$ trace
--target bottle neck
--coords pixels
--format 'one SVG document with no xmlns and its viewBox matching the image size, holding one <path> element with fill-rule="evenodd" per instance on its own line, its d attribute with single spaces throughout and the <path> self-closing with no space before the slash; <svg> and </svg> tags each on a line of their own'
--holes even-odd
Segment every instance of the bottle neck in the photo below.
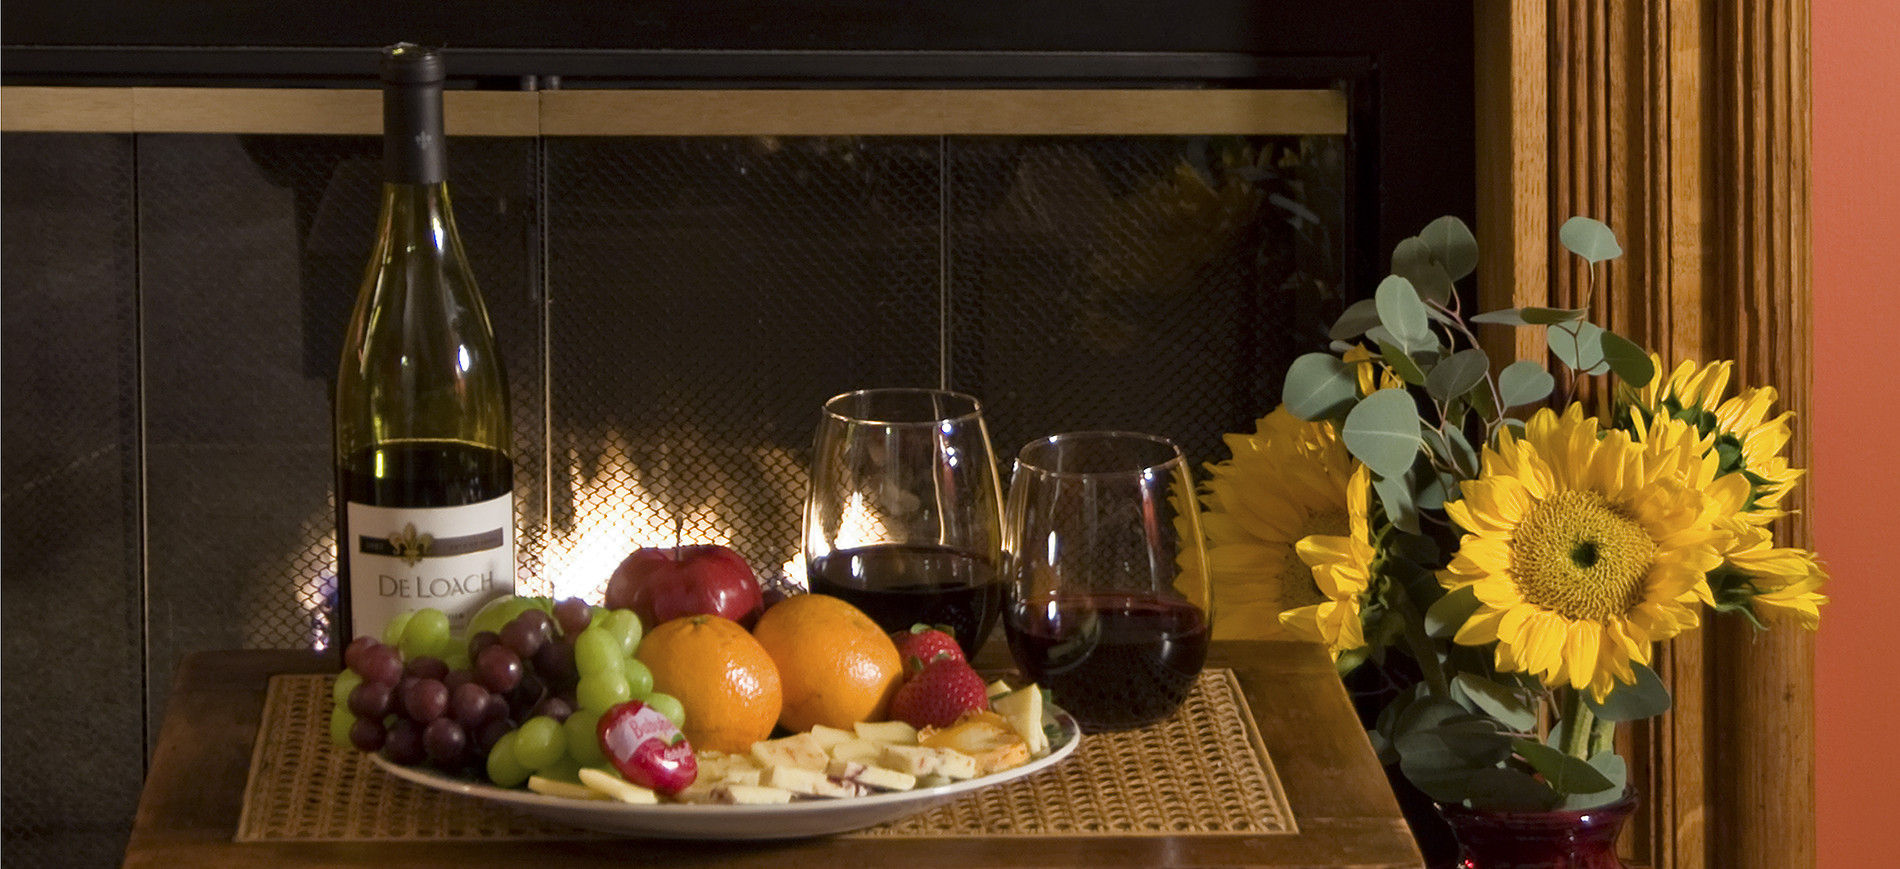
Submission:
<svg viewBox="0 0 1900 869">
<path fill-rule="evenodd" d="M 445 149 L 442 107 L 442 86 L 440 81 L 415 84 L 386 83 L 384 87 L 384 181 L 390 185 L 438 185 L 445 179 Z"/>
</svg>

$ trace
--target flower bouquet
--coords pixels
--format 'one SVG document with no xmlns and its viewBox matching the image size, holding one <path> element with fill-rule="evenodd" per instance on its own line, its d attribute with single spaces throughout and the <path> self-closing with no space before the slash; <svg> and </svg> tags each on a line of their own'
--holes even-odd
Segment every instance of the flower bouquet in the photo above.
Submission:
<svg viewBox="0 0 1900 869">
<path fill-rule="evenodd" d="M 1441 805 L 1505 811 L 1571 810 L 1606 805 L 1625 796 L 1627 767 L 1614 750 L 1615 726 L 1668 711 L 1671 694 L 1649 665 L 1656 644 L 1698 626 L 1704 610 L 1734 614 L 1762 626 L 1779 619 L 1815 628 L 1826 574 L 1812 551 L 1775 546 L 1770 527 L 1802 472 L 1787 462 L 1788 414 L 1773 415 L 1777 392 L 1765 386 L 1729 392 L 1732 364 L 1683 362 L 1665 374 L 1661 358 L 1586 320 L 1589 299 L 1577 309 L 1519 308 L 1463 316 L 1454 284 L 1477 267 L 1477 242 L 1463 222 L 1447 216 L 1399 244 L 1375 297 L 1349 306 L 1330 330 L 1333 352 L 1303 354 L 1289 367 L 1280 405 L 1250 433 L 1226 436 L 1233 458 L 1213 465 L 1201 497 L 1217 603 L 1216 638 L 1299 637 L 1326 644 L 1343 674 L 1364 666 L 1401 675 L 1369 734 L 1383 761 Z M 1472 327 L 1542 328 L 1557 375 L 1537 361 L 1514 361 L 1495 372 Z M 1564 223 L 1559 240 L 1588 263 L 1591 280 L 1622 250 L 1608 226 L 1581 216 Z"/>
</svg>

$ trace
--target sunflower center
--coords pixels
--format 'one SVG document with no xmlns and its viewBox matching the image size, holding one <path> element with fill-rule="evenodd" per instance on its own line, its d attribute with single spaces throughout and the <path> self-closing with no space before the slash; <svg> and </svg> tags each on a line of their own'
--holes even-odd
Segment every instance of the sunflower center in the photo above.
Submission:
<svg viewBox="0 0 1900 869">
<path fill-rule="evenodd" d="M 1603 620 L 1626 613 L 1642 600 L 1644 583 L 1657 545 L 1633 515 L 1594 492 L 1564 491 L 1547 498 L 1531 509 L 1512 535 L 1511 577 L 1525 601 L 1573 619 Z"/>
<path fill-rule="evenodd" d="M 1289 608 L 1324 602 L 1329 599 L 1320 589 L 1309 566 L 1295 553 L 1289 552 L 1280 585 L 1287 592 Z M 1350 518 L 1345 508 L 1331 508 L 1307 513 L 1295 541 L 1311 535 L 1346 536 L 1351 534 Z"/>
</svg>

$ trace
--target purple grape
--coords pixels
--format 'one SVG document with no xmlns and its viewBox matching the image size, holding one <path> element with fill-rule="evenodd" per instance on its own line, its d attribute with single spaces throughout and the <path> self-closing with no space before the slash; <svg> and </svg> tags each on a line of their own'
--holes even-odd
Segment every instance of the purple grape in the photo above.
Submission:
<svg viewBox="0 0 1900 869">
<path fill-rule="evenodd" d="M 532 712 L 531 716 L 546 716 L 563 723 L 575 710 L 573 704 L 557 695 L 550 695 L 543 699 Z"/>
<path fill-rule="evenodd" d="M 396 648 L 379 643 L 359 653 L 356 671 L 367 682 L 394 684 L 402 677 L 403 665 L 400 653 Z"/>
<path fill-rule="evenodd" d="M 448 675 L 449 669 L 447 664 L 439 658 L 428 656 L 419 656 L 407 662 L 404 668 L 404 675 L 438 680 L 442 680 Z"/>
<path fill-rule="evenodd" d="M 409 718 L 419 723 L 426 723 L 441 718 L 447 710 L 449 701 L 449 690 L 438 680 L 424 678 L 411 682 L 407 680 L 399 690 L 402 709 Z"/>
<path fill-rule="evenodd" d="M 357 718 L 350 728 L 349 737 L 352 745 L 360 751 L 373 752 L 380 750 L 386 742 L 387 733 L 380 718 Z"/>
<path fill-rule="evenodd" d="M 469 638 L 468 648 L 469 656 L 471 661 L 478 659 L 482 650 L 499 643 L 499 635 L 492 631 L 480 631 Z"/>
<path fill-rule="evenodd" d="M 456 687 L 450 694 L 450 710 L 456 721 L 466 727 L 473 728 L 485 723 L 496 708 L 489 705 L 489 698 L 495 696 L 478 684 L 472 682 Z"/>
<path fill-rule="evenodd" d="M 515 621 L 525 621 L 531 629 L 546 637 L 552 637 L 554 633 L 555 623 L 552 617 L 546 612 L 539 609 L 530 609 L 523 612 L 516 617 Z"/>
<path fill-rule="evenodd" d="M 485 721 L 505 720 L 509 718 L 510 708 L 506 697 L 500 694 L 489 693 L 486 700 L 487 709 L 483 717 Z"/>
<path fill-rule="evenodd" d="M 477 752 L 485 757 L 501 737 L 515 728 L 515 723 L 503 717 L 497 717 L 489 720 L 473 732 L 473 739 Z"/>
<path fill-rule="evenodd" d="M 392 762 L 404 766 L 415 766 L 421 764 L 427 757 L 422 740 L 422 728 L 414 722 L 399 717 L 389 729 L 382 750 L 385 757 Z"/>
<path fill-rule="evenodd" d="M 569 637 L 546 642 L 533 657 L 534 669 L 548 685 L 560 690 L 572 688 L 577 682 L 579 677 L 576 666 L 574 648 Z"/>
<path fill-rule="evenodd" d="M 391 683 L 364 681 L 352 690 L 348 699 L 348 708 L 359 719 L 379 722 L 394 710 L 395 687 Z"/>
<path fill-rule="evenodd" d="M 530 714 L 549 693 L 543 681 L 533 673 L 526 673 L 513 691 L 508 692 L 507 698 L 511 717 L 517 720 L 526 720 Z"/>
<path fill-rule="evenodd" d="M 569 597 L 558 602 L 553 606 L 554 616 L 560 627 L 563 636 L 570 638 L 577 635 L 591 623 L 592 609 L 585 601 L 577 597 Z"/>
<path fill-rule="evenodd" d="M 427 757 L 439 767 L 452 770 L 463 764 L 469 741 L 463 726 L 448 718 L 437 718 L 429 723 L 422 732 L 422 741 Z"/>
<path fill-rule="evenodd" d="M 371 648 L 382 644 L 375 638 L 368 635 L 362 635 L 353 639 L 345 649 L 343 658 L 346 668 L 361 672 L 358 668 L 358 662 L 363 654 Z"/>
<path fill-rule="evenodd" d="M 481 651 L 474 664 L 478 681 L 492 691 L 499 693 L 511 691 L 521 682 L 524 672 L 522 661 L 514 651 L 502 645 L 491 645 Z"/>
<path fill-rule="evenodd" d="M 530 658 L 548 642 L 547 634 L 535 626 L 525 614 L 502 626 L 500 633 L 500 642 L 525 660 Z M 529 613 L 540 613 L 537 609 Z"/>
<path fill-rule="evenodd" d="M 475 684 L 477 680 L 472 670 L 466 669 L 459 669 L 449 672 L 443 679 L 444 683 L 452 692 L 463 684 Z"/>
</svg>

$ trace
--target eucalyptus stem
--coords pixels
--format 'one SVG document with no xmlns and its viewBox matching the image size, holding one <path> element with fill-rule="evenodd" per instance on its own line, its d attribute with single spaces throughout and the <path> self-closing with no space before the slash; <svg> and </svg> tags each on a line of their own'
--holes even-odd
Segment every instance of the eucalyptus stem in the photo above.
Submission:
<svg viewBox="0 0 1900 869">
<path fill-rule="evenodd" d="M 1568 755 L 1588 761 L 1594 741 L 1596 718 L 1585 701 L 1583 691 L 1572 688 L 1565 697 L 1563 719 L 1567 726 L 1562 750 Z"/>
</svg>

